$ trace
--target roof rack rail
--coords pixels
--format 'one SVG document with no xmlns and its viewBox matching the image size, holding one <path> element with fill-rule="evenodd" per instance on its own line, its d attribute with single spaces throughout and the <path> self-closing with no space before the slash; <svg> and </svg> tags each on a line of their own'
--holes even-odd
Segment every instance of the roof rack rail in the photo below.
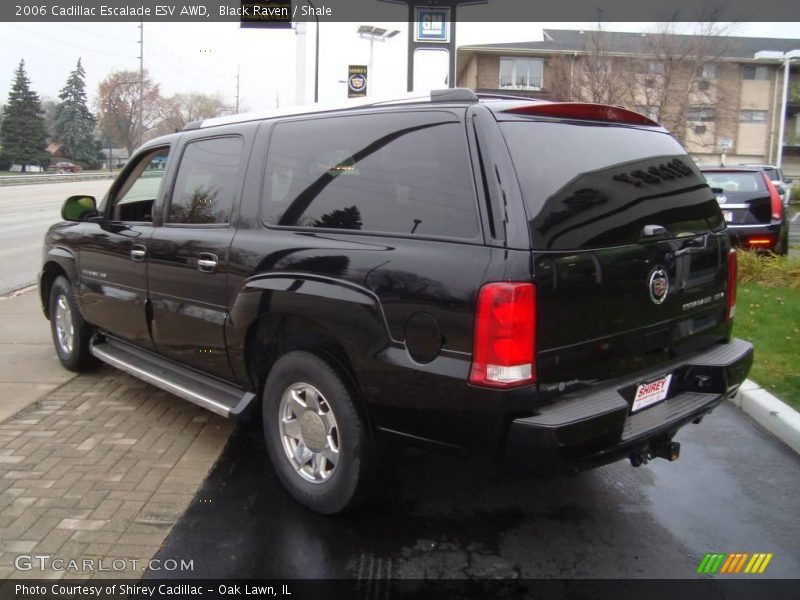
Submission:
<svg viewBox="0 0 800 600">
<path fill-rule="evenodd" d="M 301 105 L 261 112 L 247 113 L 217 117 L 189 123 L 183 127 L 183 131 L 222 125 L 239 123 L 264 119 L 353 109 L 391 105 L 395 104 L 432 102 L 436 103 L 455 102 L 477 102 L 478 98 L 472 90 L 464 88 L 451 88 L 440 90 L 433 90 L 429 92 L 412 92 L 401 96 L 389 98 L 366 98 L 352 99 L 345 102 Z"/>
</svg>

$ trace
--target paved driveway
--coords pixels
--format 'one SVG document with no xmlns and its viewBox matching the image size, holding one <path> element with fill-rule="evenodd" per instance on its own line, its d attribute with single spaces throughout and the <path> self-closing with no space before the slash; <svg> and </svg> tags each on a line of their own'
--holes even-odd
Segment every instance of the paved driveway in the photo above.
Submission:
<svg viewBox="0 0 800 600">
<path fill-rule="evenodd" d="M 396 578 L 692 578 L 705 552 L 770 552 L 775 554 L 764 576 L 788 578 L 800 575 L 800 458 L 764 432 L 733 406 L 726 403 L 700 424 L 684 430 L 677 438 L 682 444 L 682 458 L 673 464 L 658 460 L 636 470 L 626 463 L 617 463 L 567 480 L 498 481 L 461 459 L 430 456 L 410 449 L 400 453 L 398 475 L 386 502 L 371 510 L 336 518 L 319 516 L 297 506 L 282 490 L 265 459 L 266 451 L 258 431 L 240 430 L 233 438 L 188 510 L 173 529 L 159 555 L 166 557 L 192 557 L 206 578 L 335 578 L 339 577 Z"/>
</svg>

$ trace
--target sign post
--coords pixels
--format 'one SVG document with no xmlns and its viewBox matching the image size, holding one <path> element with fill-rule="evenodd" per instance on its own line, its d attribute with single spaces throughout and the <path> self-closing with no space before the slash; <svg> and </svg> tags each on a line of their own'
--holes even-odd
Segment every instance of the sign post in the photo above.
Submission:
<svg viewBox="0 0 800 600">
<path fill-rule="evenodd" d="M 388 2 L 408 5 L 408 20 L 411 30 L 408 41 L 408 56 L 407 91 L 413 91 L 414 83 L 414 55 L 417 50 L 445 50 L 448 55 L 448 67 L 447 86 L 453 88 L 456 84 L 456 48 L 455 44 L 457 16 L 457 7 L 462 5 L 475 4 L 485 4 L 489 0 L 383 0 Z"/>
</svg>

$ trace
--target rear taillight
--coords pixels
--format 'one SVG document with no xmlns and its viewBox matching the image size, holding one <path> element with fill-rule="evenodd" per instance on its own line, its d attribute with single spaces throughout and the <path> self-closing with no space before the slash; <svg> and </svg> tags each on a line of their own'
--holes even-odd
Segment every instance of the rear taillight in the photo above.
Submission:
<svg viewBox="0 0 800 600">
<path fill-rule="evenodd" d="M 728 283 L 726 299 L 727 313 L 727 317 L 728 321 L 732 321 L 735 315 L 737 288 L 737 254 L 735 249 L 730 249 L 728 256 Z"/>
<path fill-rule="evenodd" d="M 771 218 L 774 220 L 781 220 L 783 217 L 783 206 L 781 198 L 775 186 L 765 174 L 762 174 L 770 194 L 771 206 Z"/>
<path fill-rule="evenodd" d="M 745 242 L 748 247 L 755 248 L 768 248 L 774 246 L 775 242 L 775 237 L 771 236 L 752 236 L 745 238 Z"/>
<path fill-rule="evenodd" d="M 469 379 L 470 383 L 477 385 L 504 388 L 535 382 L 536 322 L 536 297 L 534 283 L 525 283 L 502 282 L 485 284 L 480 290 L 477 305 L 473 349 L 473 360 Z"/>
</svg>

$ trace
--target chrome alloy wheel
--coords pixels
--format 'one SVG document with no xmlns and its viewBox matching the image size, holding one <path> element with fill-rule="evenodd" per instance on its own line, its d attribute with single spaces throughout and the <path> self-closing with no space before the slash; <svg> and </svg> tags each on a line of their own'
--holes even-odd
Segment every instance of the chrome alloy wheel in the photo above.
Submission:
<svg viewBox="0 0 800 600">
<path fill-rule="evenodd" d="M 73 319 L 71 309 L 66 297 L 64 294 L 59 294 L 56 301 L 55 320 L 55 326 L 57 341 L 60 348 L 64 354 L 71 355 L 74 343 L 74 330 Z"/>
<path fill-rule="evenodd" d="M 328 480 L 334 474 L 339 458 L 339 437 L 338 426 L 331 406 L 320 392 L 313 386 L 307 383 L 299 382 L 288 387 L 281 398 L 279 413 L 279 432 L 285 453 L 291 464 L 300 476 L 307 481 L 314 483 L 321 483 Z"/>
</svg>

